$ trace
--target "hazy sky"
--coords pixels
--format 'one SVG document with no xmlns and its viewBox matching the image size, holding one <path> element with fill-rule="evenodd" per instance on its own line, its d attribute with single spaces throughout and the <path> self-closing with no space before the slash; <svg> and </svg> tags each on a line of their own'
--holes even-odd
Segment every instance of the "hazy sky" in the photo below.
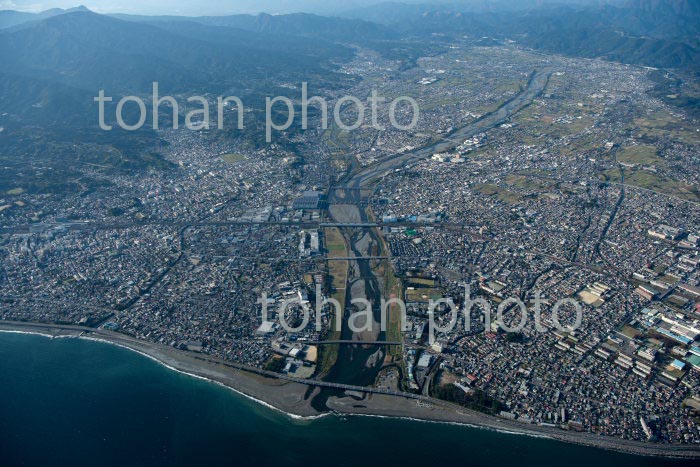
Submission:
<svg viewBox="0 0 700 467">
<path fill-rule="evenodd" d="M 52 8 L 70 8 L 83 4 L 94 11 L 102 13 L 162 14 L 196 16 L 201 15 L 223 15 L 235 13 L 257 13 L 262 11 L 270 13 L 308 12 L 327 13 L 342 11 L 389 1 L 395 1 L 403 3 L 440 3 L 444 4 L 473 2 L 481 4 L 502 3 L 507 0 L 0 0 L 0 10 L 7 9 L 36 12 Z M 609 0 L 521 0 L 528 4 L 544 2 L 571 3 L 611 1 Z M 519 0 L 509 0 L 514 3 Z"/>
<path fill-rule="evenodd" d="M 189 1 L 183 0 L 0 0 L 0 9 L 8 9 L 37 12 L 56 7 L 63 8 L 70 8 L 82 4 L 94 11 L 104 13 L 112 13 L 116 12 L 127 13 L 154 14 L 196 15 L 220 15 L 233 13 L 266 11 L 272 13 L 282 13 L 298 11 L 317 11 L 322 12 L 381 3 L 382 0 L 193 0 Z M 432 0 L 424 0 L 420 3 L 430 3 Z M 417 2 L 415 0 L 409 0 L 405 3 Z"/>
</svg>

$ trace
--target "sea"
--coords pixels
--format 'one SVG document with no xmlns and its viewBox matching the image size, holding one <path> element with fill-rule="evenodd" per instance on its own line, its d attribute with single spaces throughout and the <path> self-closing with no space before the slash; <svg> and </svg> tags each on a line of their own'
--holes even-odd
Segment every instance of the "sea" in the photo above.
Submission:
<svg viewBox="0 0 700 467">
<path fill-rule="evenodd" d="M 51 338 L 35 335 L 0 332 L 0 466 L 72 466 L 189 466 L 450 466 L 557 466 L 632 467 L 693 465 L 687 461 L 651 458 L 618 453 L 545 439 L 457 425 L 377 417 L 340 417 L 331 415 L 309 420 L 294 419 L 281 412 L 262 405 L 227 388 L 171 370 L 144 356 L 110 344 L 73 338 Z"/>
</svg>

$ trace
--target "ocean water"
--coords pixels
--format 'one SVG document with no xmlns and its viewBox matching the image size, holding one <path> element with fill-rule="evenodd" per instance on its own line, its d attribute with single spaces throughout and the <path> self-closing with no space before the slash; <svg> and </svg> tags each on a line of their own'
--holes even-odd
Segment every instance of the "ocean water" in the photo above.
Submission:
<svg viewBox="0 0 700 467">
<path fill-rule="evenodd" d="M 358 466 L 422 466 L 441 465 L 478 466 L 630 466 L 634 467 L 692 465 L 686 461 L 664 460 L 621 454 L 542 439 L 459 426 L 382 418 L 352 417 L 344 420 L 333 416 L 307 421 L 299 421 L 260 405 L 223 387 L 168 370 L 150 359 L 116 346 L 77 339 L 52 339 L 33 335 L 0 333 L 0 466 L 151 466 Z"/>
</svg>

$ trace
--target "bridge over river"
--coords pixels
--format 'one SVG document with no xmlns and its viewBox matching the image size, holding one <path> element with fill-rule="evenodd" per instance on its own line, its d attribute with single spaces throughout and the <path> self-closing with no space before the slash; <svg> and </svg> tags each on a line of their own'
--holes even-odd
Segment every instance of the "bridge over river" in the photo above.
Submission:
<svg viewBox="0 0 700 467">
<path fill-rule="evenodd" d="M 385 251 L 385 243 L 381 237 L 381 226 L 368 217 L 367 208 L 369 198 L 380 181 L 386 175 L 406 168 L 437 153 L 450 151 L 467 139 L 498 126 L 526 107 L 545 89 L 551 73 L 549 69 L 534 70 L 529 78 L 526 88 L 495 110 L 445 136 L 441 141 L 410 151 L 385 158 L 373 165 L 359 168 L 351 161 L 351 169 L 338 184 L 330 188 L 328 195 L 328 220 L 324 225 L 336 225 L 344 237 L 348 252 L 347 260 L 349 265 L 346 284 L 345 309 L 352 310 L 352 299 L 366 299 L 372 303 L 372 316 L 376 324 L 381 321 L 380 301 L 387 293 L 387 268 L 392 267 L 387 259 L 380 263 L 372 258 L 388 257 L 389 252 Z M 373 385 L 384 360 L 382 350 L 373 347 L 394 345 L 386 342 L 385 332 L 374 331 L 354 332 L 348 328 L 347 319 L 343 319 L 340 343 L 365 345 L 340 345 L 336 362 L 324 378 L 324 384 L 341 384 L 328 387 L 351 388 L 367 392 L 367 388 Z M 355 322 L 356 329 L 363 326 Z"/>
</svg>

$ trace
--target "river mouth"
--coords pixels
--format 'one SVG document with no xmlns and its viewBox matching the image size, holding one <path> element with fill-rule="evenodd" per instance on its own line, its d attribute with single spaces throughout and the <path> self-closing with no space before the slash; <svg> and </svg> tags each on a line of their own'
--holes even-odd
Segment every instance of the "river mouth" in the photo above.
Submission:
<svg viewBox="0 0 700 467">
<path fill-rule="evenodd" d="M 465 139 L 486 131 L 505 122 L 513 115 L 524 108 L 543 91 L 549 79 L 550 70 L 535 70 L 531 75 L 526 88 L 520 93 L 494 111 L 456 130 L 437 143 L 390 157 L 374 165 L 357 170 L 354 163 L 350 164 L 351 169 L 339 185 L 332 188 L 328 196 L 329 206 L 328 215 L 333 222 L 340 224 L 368 223 L 367 200 L 372 190 L 385 174 L 402 169 L 419 160 L 429 157 L 434 153 L 448 151 L 455 148 Z M 383 287 L 383 278 L 378 277 L 372 265 L 372 260 L 365 258 L 376 251 L 378 256 L 384 255 L 378 228 L 344 226 L 339 228 L 348 248 L 350 266 L 346 284 L 347 293 L 345 299 L 341 335 L 341 339 L 378 342 L 386 339 L 386 333 L 382 331 L 358 335 L 350 329 L 348 319 L 355 308 L 351 303 L 353 299 L 363 298 L 372 302 L 372 314 L 375 324 L 381 322 L 381 303 Z M 382 368 L 387 350 L 386 346 L 354 344 L 341 344 L 336 362 L 322 379 L 326 381 L 359 386 L 373 386 L 379 372 Z M 316 409 L 325 408 L 325 402 L 330 395 L 339 395 L 343 391 L 323 389 L 311 402 Z M 387 267 L 392 267 L 387 260 Z"/>
<path fill-rule="evenodd" d="M 348 242 L 352 256 L 359 259 L 349 260 L 351 265 L 347 283 L 350 293 L 346 294 L 341 334 L 341 339 L 368 342 L 381 341 L 385 339 L 385 332 L 379 330 L 381 319 L 380 301 L 382 297 L 382 280 L 377 277 L 369 259 L 364 259 L 375 245 L 378 249 L 380 244 L 375 229 L 367 228 L 344 228 L 340 230 Z M 361 386 L 372 386 L 381 367 L 386 350 L 383 346 L 360 344 L 343 344 L 339 349 L 338 360 L 324 379 L 328 381 Z M 352 299 L 368 299 L 372 304 L 372 316 L 371 331 L 356 333 L 349 326 L 350 315 L 360 310 L 352 303 Z M 361 212 L 360 219 L 366 223 L 367 215 L 358 208 Z M 357 320 L 356 326 L 365 327 L 367 323 Z M 378 350 L 382 354 L 380 358 L 377 354 Z M 336 219 L 337 223 L 345 221 Z"/>
</svg>

